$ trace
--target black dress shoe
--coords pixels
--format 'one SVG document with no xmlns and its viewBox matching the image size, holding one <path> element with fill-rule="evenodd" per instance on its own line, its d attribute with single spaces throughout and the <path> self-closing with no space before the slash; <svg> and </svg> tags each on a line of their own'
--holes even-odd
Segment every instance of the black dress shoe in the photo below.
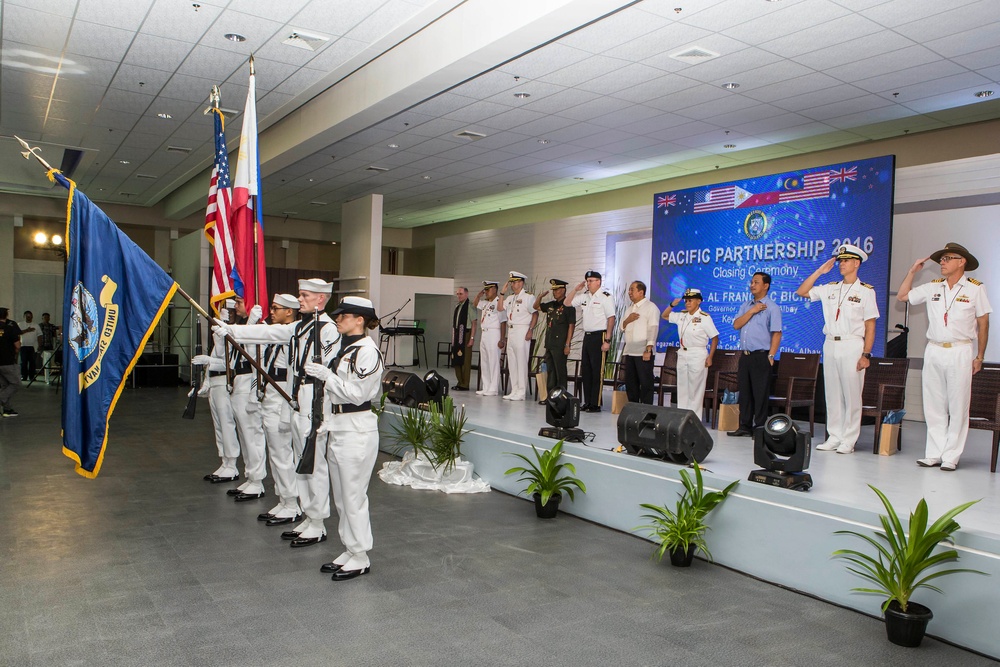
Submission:
<svg viewBox="0 0 1000 667">
<path fill-rule="evenodd" d="M 257 521 L 268 521 L 275 518 L 274 515 L 269 512 L 265 513 L 262 513 L 257 516 Z"/>
<path fill-rule="evenodd" d="M 308 546 L 326 541 L 327 538 L 326 533 L 318 537 L 313 537 L 307 538 L 299 537 L 292 540 L 290 546 L 293 548 L 299 548 Z"/>
<path fill-rule="evenodd" d="M 211 481 L 216 477 L 215 473 L 208 473 L 210 474 L 207 474 L 202 478 L 206 481 Z"/>
<path fill-rule="evenodd" d="M 272 516 L 272 518 L 268 519 L 266 523 L 267 526 L 276 526 L 283 525 L 295 522 L 301 520 L 302 516 L 301 515 L 297 515 L 293 517 L 276 517 Z"/>
<path fill-rule="evenodd" d="M 226 495 L 231 497 L 233 496 L 237 496 L 243 493 L 242 489 L 236 488 L 232 488 L 234 489 L 229 489 L 226 491 Z"/>
<path fill-rule="evenodd" d="M 751 430 L 740 428 L 734 431 L 728 431 L 726 435 L 733 437 L 750 437 L 753 435 Z"/>
<path fill-rule="evenodd" d="M 341 569 L 333 573 L 332 578 L 333 581 L 344 581 L 352 579 L 370 572 L 370 566 L 359 570 L 345 570 Z"/>
<path fill-rule="evenodd" d="M 334 562 L 330 562 L 321 566 L 321 572 L 324 573 L 328 573 L 328 574 L 337 572 L 341 570 L 343 566 Z"/>
<path fill-rule="evenodd" d="M 266 492 L 262 491 L 258 493 L 246 493 L 242 492 L 234 497 L 235 502 L 244 502 L 252 500 L 259 499 L 265 497 L 265 493 Z"/>
<path fill-rule="evenodd" d="M 452 387 L 452 390 L 457 391 L 469 391 L 469 387 L 465 387 L 457 385 L 456 385 Z"/>
<path fill-rule="evenodd" d="M 584 411 L 590 413 L 600 413 L 603 409 L 599 406 L 593 405 L 587 407 Z"/>
<path fill-rule="evenodd" d="M 539 403 L 537 404 L 542 405 L 546 405 L 547 403 L 547 401 L 545 400 L 541 400 L 537 402 Z"/>
<path fill-rule="evenodd" d="M 225 483 L 234 481 L 238 481 L 240 478 L 239 473 L 234 476 L 224 476 L 212 475 L 209 481 L 214 484 Z"/>
<path fill-rule="evenodd" d="M 281 534 L 281 540 L 291 541 L 298 539 L 300 533 L 297 531 L 286 531 Z"/>
</svg>

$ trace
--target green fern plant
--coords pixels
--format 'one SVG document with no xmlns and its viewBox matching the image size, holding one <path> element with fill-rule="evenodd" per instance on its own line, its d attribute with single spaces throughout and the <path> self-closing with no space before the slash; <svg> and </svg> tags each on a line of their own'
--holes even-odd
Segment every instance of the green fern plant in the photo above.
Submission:
<svg viewBox="0 0 1000 667">
<path fill-rule="evenodd" d="M 878 495 L 887 513 L 879 516 L 883 529 L 872 536 L 854 531 L 842 530 L 835 533 L 860 538 L 875 548 L 876 556 L 849 549 L 836 550 L 832 556 L 846 559 L 851 565 L 847 570 L 873 583 L 875 588 L 854 588 L 853 591 L 888 596 L 882 606 L 884 612 L 893 600 L 906 613 L 910 598 L 917 589 L 926 588 L 942 593 L 940 589 L 928 582 L 941 577 L 962 572 L 986 574 L 977 570 L 957 568 L 940 570 L 924 575 L 927 570 L 943 563 L 957 561 L 959 555 L 954 548 L 933 553 L 939 543 L 949 539 L 961 527 L 954 519 L 959 514 L 979 501 L 971 501 L 952 508 L 928 526 L 928 509 L 925 499 L 920 499 L 914 511 L 910 514 L 907 533 L 888 497 L 876 487 L 868 485 Z"/>
<path fill-rule="evenodd" d="M 705 521 L 705 516 L 721 503 L 738 483 L 738 479 L 720 491 L 705 491 L 700 465 L 692 463 L 695 473 L 694 480 L 687 470 L 680 470 L 680 476 L 684 489 L 673 508 L 648 504 L 639 505 L 652 513 L 644 514 L 642 518 L 650 520 L 650 524 L 638 527 L 633 530 L 644 530 L 660 545 L 654 555 L 659 561 L 665 553 L 672 551 L 686 551 L 693 545 L 712 562 L 712 557 L 705 540 L 708 527 Z"/>
<path fill-rule="evenodd" d="M 390 446 L 394 454 L 401 455 L 405 449 L 412 448 L 415 454 L 423 454 L 425 458 L 430 458 L 428 441 L 430 441 L 432 432 L 432 425 L 429 414 L 425 411 L 417 408 L 406 408 L 401 411 L 399 421 L 392 424 L 392 435 L 390 439 Z"/>
<path fill-rule="evenodd" d="M 575 467 L 571 462 L 560 462 L 564 441 L 560 440 L 549 450 L 538 450 L 533 444 L 534 461 L 523 454 L 507 453 L 524 461 L 526 465 L 513 467 L 506 471 L 504 475 L 520 474 L 518 482 L 528 482 L 528 486 L 521 492 L 530 496 L 536 493 L 540 494 L 540 503 L 544 507 L 554 495 L 561 495 L 564 491 L 571 500 L 575 499 L 574 493 L 577 489 L 586 494 L 586 487 L 583 481 L 577 478 Z M 569 471 L 569 475 L 562 474 L 563 470 Z"/>
</svg>

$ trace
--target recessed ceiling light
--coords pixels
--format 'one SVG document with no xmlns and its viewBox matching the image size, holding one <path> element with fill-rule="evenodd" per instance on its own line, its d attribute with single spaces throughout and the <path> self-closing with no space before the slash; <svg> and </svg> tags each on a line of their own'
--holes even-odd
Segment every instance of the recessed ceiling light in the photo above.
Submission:
<svg viewBox="0 0 1000 667">
<path fill-rule="evenodd" d="M 739 87 L 739 84 L 735 82 L 725 82 L 727 83 L 723 83 L 721 87 L 728 90 L 733 90 Z"/>
<path fill-rule="evenodd" d="M 245 42 L 247 38 L 241 34 L 235 33 L 226 33 L 224 36 L 227 40 L 239 43 L 241 42 Z"/>
<path fill-rule="evenodd" d="M 538 142 L 539 144 L 543 144 L 543 145 L 551 143 L 550 142 L 550 140 L 544 139 L 539 139 Z"/>
<path fill-rule="evenodd" d="M 987 98 L 993 95 L 995 91 L 989 90 L 983 90 L 985 91 L 980 91 L 974 94 L 978 98 Z"/>
<path fill-rule="evenodd" d="M 386 146 L 393 149 L 398 149 L 399 147 L 399 145 L 394 143 L 391 143 Z"/>
<path fill-rule="evenodd" d="M 314 179 L 309 177 L 308 182 L 314 182 Z"/>
<path fill-rule="evenodd" d="M 526 92 L 516 92 L 512 94 L 515 98 L 522 99 L 526 99 L 530 97 L 530 94 Z"/>
<path fill-rule="evenodd" d="M 171 119 L 172 115 L 168 113 L 158 113 L 157 116 L 158 117 L 162 119 Z"/>
<path fill-rule="evenodd" d="M 733 144 L 725 144 L 723 147 L 726 149 L 735 149 L 737 145 Z"/>
<path fill-rule="evenodd" d="M 421 177 L 423 178 L 421 179 L 426 180 L 430 180 L 431 178 L 431 176 L 427 175 L 425 175 Z"/>
<path fill-rule="evenodd" d="M 124 165 L 126 165 L 130 164 L 130 161 L 126 160 L 119 160 L 120 163 Z"/>
</svg>

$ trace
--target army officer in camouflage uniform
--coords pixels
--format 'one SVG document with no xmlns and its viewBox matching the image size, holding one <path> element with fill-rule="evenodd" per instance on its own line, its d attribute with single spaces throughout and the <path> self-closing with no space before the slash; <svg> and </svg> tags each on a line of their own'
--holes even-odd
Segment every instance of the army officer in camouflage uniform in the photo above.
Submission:
<svg viewBox="0 0 1000 667">
<path fill-rule="evenodd" d="M 547 371 L 547 389 L 550 394 L 556 387 L 567 388 L 567 361 L 570 351 L 576 319 L 576 309 L 564 303 L 567 281 L 552 278 L 550 282 L 550 290 L 543 291 L 536 299 L 534 305 L 535 309 L 546 314 L 547 319 L 544 360 Z M 551 291 L 553 300 L 544 303 L 540 301 Z"/>
</svg>

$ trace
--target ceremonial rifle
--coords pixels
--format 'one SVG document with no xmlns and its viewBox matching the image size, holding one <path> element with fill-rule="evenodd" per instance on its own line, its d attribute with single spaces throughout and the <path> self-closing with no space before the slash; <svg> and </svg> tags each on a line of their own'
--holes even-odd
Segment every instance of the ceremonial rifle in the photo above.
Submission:
<svg viewBox="0 0 1000 667">
<path fill-rule="evenodd" d="M 191 384 L 192 390 L 187 404 L 181 418 L 194 420 L 198 398 L 198 392 L 203 380 L 203 366 L 191 363 Z M 203 351 L 201 326 L 199 317 L 196 317 L 196 332 L 195 355 L 202 355 Z"/>
<path fill-rule="evenodd" d="M 313 387 L 311 429 L 304 445 L 302 455 L 295 472 L 303 475 L 312 474 L 314 470 L 316 441 L 323 420 L 324 382 L 314 376 L 311 383 Z M 323 364 L 323 350 L 320 335 L 320 312 L 318 308 L 314 311 L 312 337 L 313 352 L 311 362 L 319 364 Z"/>
</svg>

